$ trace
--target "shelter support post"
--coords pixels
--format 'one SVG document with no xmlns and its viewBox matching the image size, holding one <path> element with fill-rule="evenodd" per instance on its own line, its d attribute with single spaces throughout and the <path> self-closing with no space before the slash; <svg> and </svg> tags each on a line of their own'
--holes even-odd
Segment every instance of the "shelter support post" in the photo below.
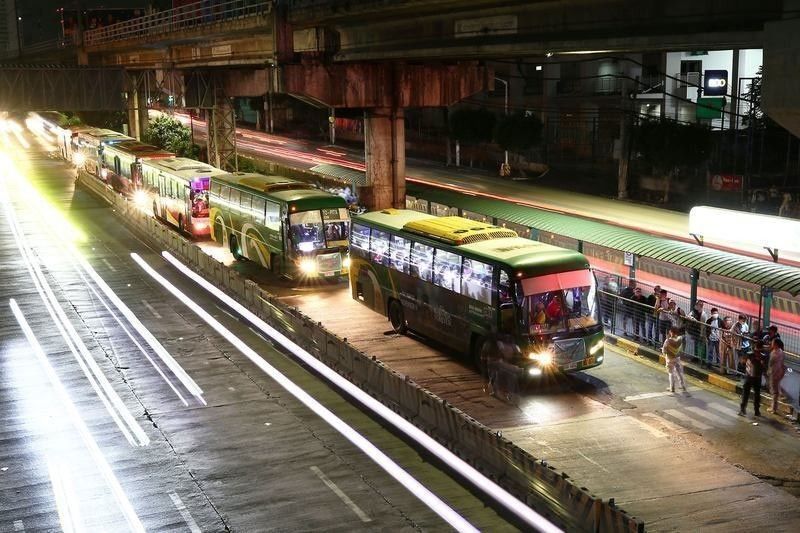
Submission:
<svg viewBox="0 0 800 533">
<path fill-rule="evenodd" d="M 700 275 L 700 271 L 696 269 L 692 269 L 690 276 L 690 309 L 694 309 L 697 300 L 698 284 Z"/>
<path fill-rule="evenodd" d="M 365 112 L 365 155 L 368 186 L 361 194 L 363 203 L 373 210 L 405 207 L 405 137 L 404 114 L 402 109 L 374 108 Z"/>
<path fill-rule="evenodd" d="M 763 303 L 761 313 L 761 322 L 762 328 L 767 328 L 770 324 L 770 319 L 771 311 L 773 300 L 773 293 L 772 289 L 766 287 L 762 287 L 762 299 Z"/>
</svg>

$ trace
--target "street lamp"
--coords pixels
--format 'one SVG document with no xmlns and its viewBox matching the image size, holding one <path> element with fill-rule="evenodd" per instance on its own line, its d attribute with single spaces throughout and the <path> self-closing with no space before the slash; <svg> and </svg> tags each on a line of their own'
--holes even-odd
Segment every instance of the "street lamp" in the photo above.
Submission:
<svg viewBox="0 0 800 533">
<path fill-rule="evenodd" d="M 507 81 L 495 76 L 493 80 L 501 82 L 504 86 L 505 91 L 504 94 L 504 115 L 507 116 L 508 114 L 508 108 L 509 86 L 508 81 Z M 504 149 L 504 164 L 508 167 L 508 151 Z"/>
</svg>

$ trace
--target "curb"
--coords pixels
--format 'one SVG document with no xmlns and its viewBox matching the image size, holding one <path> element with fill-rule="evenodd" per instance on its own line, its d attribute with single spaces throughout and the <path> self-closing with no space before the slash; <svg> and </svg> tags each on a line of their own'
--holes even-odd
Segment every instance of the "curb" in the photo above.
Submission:
<svg viewBox="0 0 800 533">
<path fill-rule="evenodd" d="M 736 380 L 721 375 L 692 363 L 687 363 L 682 355 L 684 373 L 719 389 L 736 394 L 741 395 L 742 389 L 738 379 Z M 665 365 L 665 360 L 662 354 L 650 347 L 606 332 L 605 339 L 607 343 L 615 346 L 632 355 L 646 358 L 660 365 Z M 779 415 L 787 415 L 791 413 L 790 405 L 779 401 L 779 412 L 777 418 L 783 418 Z M 771 396 L 768 392 L 762 391 L 761 395 L 763 407 L 767 407 L 771 401 Z"/>
</svg>

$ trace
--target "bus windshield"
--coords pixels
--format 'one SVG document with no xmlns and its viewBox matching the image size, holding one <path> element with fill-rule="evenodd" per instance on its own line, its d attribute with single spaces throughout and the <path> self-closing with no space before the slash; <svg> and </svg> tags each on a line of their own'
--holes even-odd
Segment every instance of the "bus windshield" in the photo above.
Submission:
<svg viewBox="0 0 800 533">
<path fill-rule="evenodd" d="M 349 216 L 346 208 L 331 208 L 327 209 L 300 212 L 291 214 L 289 218 L 290 226 L 290 232 L 294 246 L 298 251 L 307 252 L 319 249 L 343 246 L 347 246 L 349 235 Z"/>
<path fill-rule="evenodd" d="M 522 302 L 523 316 L 530 334 L 536 334 L 572 331 L 596 325 L 595 310 L 594 278 L 589 270 L 577 270 L 579 271 L 564 272 L 529 278 L 521 280 L 522 291 L 524 295 Z"/>
</svg>

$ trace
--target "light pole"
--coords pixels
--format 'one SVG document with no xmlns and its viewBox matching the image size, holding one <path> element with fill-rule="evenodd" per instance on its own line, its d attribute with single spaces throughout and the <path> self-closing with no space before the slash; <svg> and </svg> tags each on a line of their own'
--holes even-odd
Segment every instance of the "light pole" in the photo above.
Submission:
<svg viewBox="0 0 800 533">
<path fill-rule="evenodd" d="M 509 85 L 507 81 L 495 76 L 493 80 L 501 82 L 504 86 L 505 91 L 504 94 L 504 115 L 507 116 L 508 114 Z M 504 150 L 504 165 L 508 168 L 508 150 Z"/>
</svg>

